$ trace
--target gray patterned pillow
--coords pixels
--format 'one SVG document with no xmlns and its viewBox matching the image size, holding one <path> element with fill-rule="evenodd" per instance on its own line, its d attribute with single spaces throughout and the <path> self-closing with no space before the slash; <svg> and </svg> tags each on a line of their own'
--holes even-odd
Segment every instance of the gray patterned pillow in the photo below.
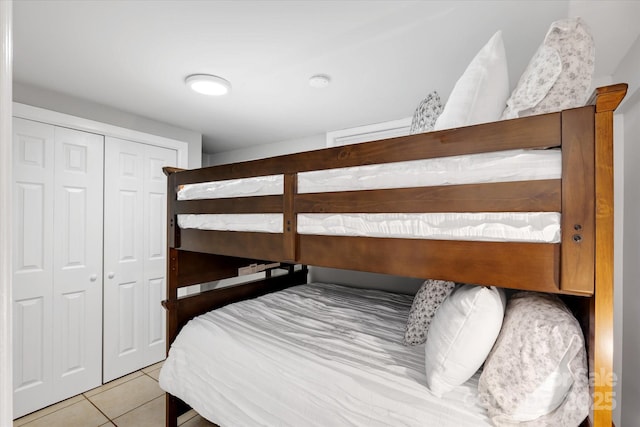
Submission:
<svg viewBox="0 0 640 427">
<path fill-rule="evenodd" d="M 429 279 L 424 282 L 416 294 L 413 301 L 408 318 L 403 341 L 405 345 L 417 345 L 425 342 L 429 326 L 438 308 L 449 295 L 455 287 L 455 282 Z"/>
<path fill-rule="evenodd" d="M 507 102 L 507 106 L 502 115 L 502 119 L 508 119 L 552 112 L 583 106 L 588 99 L 592 76 L 594 72 L 595 52 L 593 39 L 584 22 L 580 18 L 558 20 L 551 25 L 542 45 L 534 55 Z"/>
<path fill-rule="evenodd" d="M 417 107 L 413 116 L 412 122 L 410 130 L 410 134 L 426 132 L 433 130 L 435 122 L 444 109 L 437 91 L 433 91 L 425 97 Z"/>
<path fill-rule="evenodd" d="M 529 426 L 533 427 L 578 426 L 589 413 L 589 396 L 588 373 L 583 333 L 575 317 L 556 296 L 529 292 L 522 292 L 512 296 L 508 303 L 501 332 L 491 352 L 487 358 L 478 385 L 480 404 L 488 409 L 489 415 L 496 426 Z"/>
</svg>

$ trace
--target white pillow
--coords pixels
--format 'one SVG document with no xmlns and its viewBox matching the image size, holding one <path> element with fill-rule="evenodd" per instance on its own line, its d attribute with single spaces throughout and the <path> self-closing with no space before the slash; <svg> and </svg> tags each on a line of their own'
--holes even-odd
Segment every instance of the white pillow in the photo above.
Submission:
<svg viewBox="0 0 640 427">
<path fill-rule="evenodd" d="M 506 55 L 501 31 L 498 31 L 476 55 L 454 87 L 441 115 L 437 119 L 434 128 L 436 130 L 459 127 L 498 120 L 504 110 L 509 93 L 509 81 Z"/>
<path fill-rule="evenodd" d="M 502 324 L 506 300 L 504 292 L 500 288 L 471 285 L 464 285 L 455 290 L 442 304 L 436 312 L 428 331 L 425 349 L 425 364 L 427 388 L 437 396 L 441 396 L 466 381 L 480 368 L 491 349 L 499 333 Z"/>
<path fill-rule="evenodd" d="M 481 405 L 487 408 L 490 417 L 496 426 L 507 426 L 518 425 L 536 427 L 574 426 L 581 423 L 589 412 L 589 391 L 585 345 L 582 331 L 575 317 L 556 296 L 530 292 L 522 292 L 512 296 L 506 309 L 503 327 L 493 349 L 487 359 L 478 384 L 479 400 Z"/>
<path fill-rule="evenodd" d="M 542 44 L 532 58 L 507 102 L 507 106 L 502 115 L 502 120 L 532 115 L 548 113 L 583 106 L 590 95 L 591 80 L 594 72 L 595 54 L 594 41 L 585 23 L 579 18 L 560 20 L 552 23 Z"/>
</svg>

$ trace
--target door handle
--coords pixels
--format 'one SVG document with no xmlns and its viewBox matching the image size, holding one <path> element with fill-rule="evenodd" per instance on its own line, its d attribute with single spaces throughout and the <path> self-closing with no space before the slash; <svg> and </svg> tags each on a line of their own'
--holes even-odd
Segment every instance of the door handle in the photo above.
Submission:
<svg viewBox="0 0 640 427">
<path fill-rule="evenodd" d="M 108 276 L 109 279 L 113 279 L 115 277 L 115 273 L 113 272 L 109 272 L 107 276 Z"/>
<path fill-rule="evenodd" d="M 96 274 L 92 274 L 90 277 L 90 281 L 93 282 L 95 282 L 97 280 L 97 276 Z"/>
</svg>

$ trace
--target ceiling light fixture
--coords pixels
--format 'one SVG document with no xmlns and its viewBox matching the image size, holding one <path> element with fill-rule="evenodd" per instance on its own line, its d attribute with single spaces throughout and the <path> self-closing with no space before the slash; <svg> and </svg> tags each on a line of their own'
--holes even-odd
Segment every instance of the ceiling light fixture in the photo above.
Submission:
<svg viewBox="0 0 640 427">
<path fill-rule="evenodd" d="M 192 90 L 201 94 L 212 96 L 221 96 L 230 92 L 231 88 L 230 82 L 220 77 L 214 75 L 200 74 L 189 75 L 185 80 L 185 82 Z"/>
<path fill-rule="evenodd" d="M 309 84 L 311 87 L 318 88 L 324 88 L 328 86 L 331 80 L 330 76 L 322 74 L 317 74 L 309 78 Z"/>
</svg>

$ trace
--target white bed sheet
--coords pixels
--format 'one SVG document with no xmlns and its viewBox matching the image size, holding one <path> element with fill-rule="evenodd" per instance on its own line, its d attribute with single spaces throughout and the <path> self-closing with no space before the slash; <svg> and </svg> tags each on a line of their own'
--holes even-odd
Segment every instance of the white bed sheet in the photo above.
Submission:
<svg viewBox="0 0 640 427">
<path fill-rule="evenodd" d="M 402 336 L 412 297 L 322 284 L 300 286 L 239 304 L 233 304 L 198 317 L 184 327 L 174 343 L 160 373 L 160 387 L 189 403 L 199 414 L 223 427 L 261 426 L 324 427 L 356 426 L 377 427 L 404 426 L 475 427 L 491 425 L 484 410 L 477 403 L 477 375 L 442 398 L 432 396 L 425 386 L 424 346 L 407 347 L 402 344 Z"/>
</svg>

